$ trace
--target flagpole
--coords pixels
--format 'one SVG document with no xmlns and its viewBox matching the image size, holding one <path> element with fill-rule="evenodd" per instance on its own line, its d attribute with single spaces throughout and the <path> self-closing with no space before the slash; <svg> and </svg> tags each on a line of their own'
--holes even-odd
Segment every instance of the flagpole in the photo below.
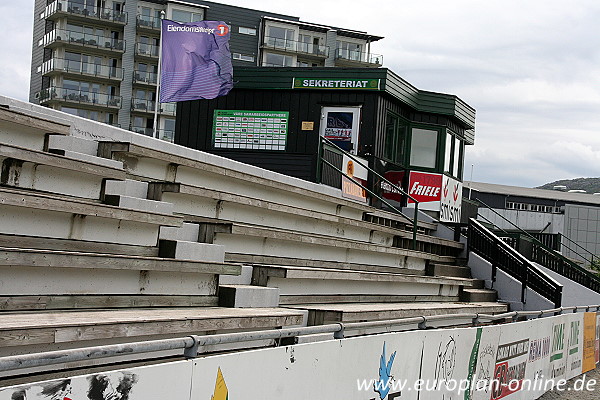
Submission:
<svg viewBox="0 0 600 400">
<path fill-rule="evenodd" d="M 161 32 L 159 42 L 159 56 L 157 72 L 157 87 L 156 94 L 154 115 L 153 128 L 153 137 L 156 138 L 158 137 L 158 110 L 160 106 L 160 93 L 161 75 L 162 53 L 162 44 L 163 40 L 162 27 L 162 21 L 165 16 L 165 12 L 163 9 L 161 12 Z"/>
</svg>

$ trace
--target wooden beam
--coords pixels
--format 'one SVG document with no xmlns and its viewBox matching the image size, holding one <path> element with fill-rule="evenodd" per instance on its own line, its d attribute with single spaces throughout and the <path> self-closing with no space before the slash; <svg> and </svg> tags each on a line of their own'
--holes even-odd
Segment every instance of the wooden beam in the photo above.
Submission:
<svg viewBox="0 0 600 400">
<path fill-rule="evenodd" d="M 88 253 L 61 251 L 27 249 L 13 248 L 0 248 L 0 266 L 21 266 L 47 268 L 62 268 L 107 269 L 143 271 L 167 271 L 193 273 L 236 275 L 241 274 L 241 266 L 230 264 L 160 258 Z"/>
<path fill-rule="evenodd" d="M 158 257 L 158 247 L 117 244 L 100 242 L 66 239 L 47 238 L 43 237 L 0 234 L 0 247 L 14 247 L 17 243 L 19 248 L 48 250 L 67 251 L 93 253 L 108 254 L 115 254 L 148 257 Z"/>
<path fill-rule="evenodd" d="M 4 188 L 0 188 L 0 205 L 5 205 L 76 214 L 105 218 L 131 221 L 143 223 L 178 227 L 182 225 L 183 219 L 172 215 L 162 214 L 145 211 L 133 210 L 86 201 L 65 196 L 41 194 L 22 190 Z"/>
<path fill-rule="evenodd" d="M 218 305 L 218 296 L 152 295 L 47 295 L 45 296 L 0 296 L 0 311 L 17 311 L 86 309 L 134 308 L 159 307 L 213 307 Z"/>
<path fill-rule="evenodd" d="M 15 124 L 38 130 L 43 134 L 47 133 L 51 133 L 65 135 L 69 135 L 70 131 L 70 126 L 68 125 L 59 123 L 36 117 L 27 115 L 16 111 L 0 108 L 0 121 L 11 124 Z"/>
<path fill-rule="evenodd" d="M 113 168 L 98 164 L 91 163 L 51 153 L 43 152 L 5 144 L 0 144 L 0 156 L 12 159 L 58 168 L 101 177 L 115 179 L 124 180 L 126 176 L 126 171 L 122 169 Z"/>
</svg>

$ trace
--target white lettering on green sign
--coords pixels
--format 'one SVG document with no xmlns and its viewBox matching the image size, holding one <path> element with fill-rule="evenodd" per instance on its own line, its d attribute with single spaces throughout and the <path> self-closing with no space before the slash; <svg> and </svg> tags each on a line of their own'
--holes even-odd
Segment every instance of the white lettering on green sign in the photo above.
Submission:
<svg viewBox="0 0 600 400">
<path fill-rule="evenodd" d="M 295 78 L 293 81 L 293 88 L 312 88 L 335 89 L 364 89 L 379 90 L 379 79 L 313 79 Z"/>
</svg>

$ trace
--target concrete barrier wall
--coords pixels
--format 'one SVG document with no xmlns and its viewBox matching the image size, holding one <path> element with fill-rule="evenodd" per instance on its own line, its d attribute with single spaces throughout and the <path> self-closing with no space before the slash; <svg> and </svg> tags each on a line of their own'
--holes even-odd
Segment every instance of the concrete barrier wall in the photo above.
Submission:
<svg viewBox="0 0 600 400">
<path fill-rule="evenodd" d="M 490 399 L 527 400 L 536 399 L 553 386 L 595 368 L 598 358 L 598 318 L 596 313 L 577 313 L 502 325 L 382 334 L 213 356 L 182 361 L 74 377 L 0 389 L 0 400 L 29 399 L 103 399 L 127 398 L 131 400 L 144 399 L 303 399 L 436 399 Z"/>
</svg>

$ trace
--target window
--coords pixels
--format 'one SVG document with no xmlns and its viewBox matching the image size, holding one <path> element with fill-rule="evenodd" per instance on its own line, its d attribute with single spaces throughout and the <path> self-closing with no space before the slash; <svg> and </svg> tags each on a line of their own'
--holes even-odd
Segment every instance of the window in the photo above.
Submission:
<svg viewBox="0 0 600 400">
<path fill-rule="evenodd" d="M 279 67 L 293 66 L 293 60 L 291 56 L 282 55 L 278 54 L 266 53 L 266 57 L 265 66 L 281 66 Z"/>
<path fill-rule="evenodd" d="M 444 157 L 444 172 L 448 172 L 448 173 L 452 172 L 452 157 L 453 137 L 448 131 L 446 134 L 445 150 Z"/>
<path fill-rule="evenodd" d="M 233 53 L 232 56 L 233 59 L 238 60 L 252 62 L 256 61 L 253 55 L 246 55 L 238 53 Z"/>
<path fill-rule="evenodd" d="M 401 165 L 405 165 L 405 146 L 407 127 L 399 117 L 389 112 L 386 119 L 386 125 L 384 149 L 383 154 L 384 158 L 388 159 Z"/>
<path fill-rule="evenodd" d="M 427 168 L 436 168 L 437 154 L 438 131 L 418 128 L 413 128 L 411 136 L 411 145 L 410 164 L 413 166 Z"/>
<path fill-rule="evenodd" d="M 201 21 L 203 20 L 203 12 L 194 12 L 183 10 L 177 9 L 173 9 L 172 12 L 171 19 L 176 22 L 185 23 Z"/>
<path fill-rule="evenodd" d="M 256 36 L 257 32 L 255 28 L 241 27 L 241 25 L 238 29 L 238 32 L 241 34 Z"/>
<path fill-rule="evenodd" d="M 337 55 L 338 57 L 350 60 L 359 61 L 361 60 L 361 44 L 351 42 L 341 41 L 336 41 L 337 51 Z"/>
<path fill-rule="evenodd" d="M 270 26 L 268 31 L 267 44 L 274 47 L 283 48 L 290 48 L 294 46 L 294 30 L 274 26 Z"/>
</svg>

